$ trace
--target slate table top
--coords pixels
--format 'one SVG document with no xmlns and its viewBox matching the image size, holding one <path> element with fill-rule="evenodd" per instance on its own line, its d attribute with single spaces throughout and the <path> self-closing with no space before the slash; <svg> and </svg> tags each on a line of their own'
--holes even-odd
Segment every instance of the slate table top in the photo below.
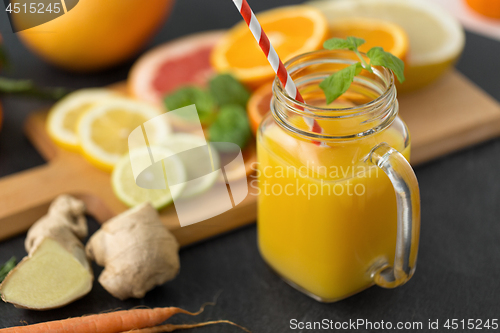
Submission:
<svg viewBox="0 0 500 333">
<path fill-rule="evenodd" d="M 373 322 L 422 322 L 426 332 L 429 321 L 439 320 L 440 331 L 448 331 L 442 326 L 447 319 L 463 319 L 500 320 L 500 139 L 496 139 L 417 167 L 416 172 L 420 184 L 422 205 L 422 222 L 420 250 L 416 274 L 405 286 L 391 290 L 374 287 L 342 301 L 332 304 L 318 303 L 288 286 L 267 267 L 259 255 L 256 243 L 256 227 L 253 225 L 181 250 L 181 273 L 175 280 L 149 292 L 144 299 L 120 301 L 108 294 L 96 280 L 91 294 L 63 308 L 44 312 L 17 309 L 0 301 L 0 328 L 79 316 L 118 308 L 125 309 L 140 305 L 151 306 L 179 306 L 193 311 L 219 293 L 216 307 L 209 307 L 197 319 L 180 314 L 172 322 L 195 322 L 201 320 L 228 319 L 247 327 L 254 332 L 290 332 L 290 320 L 307 321 L 320 321 L 324 319 L 342 322 L 364 319 Z M 74 89 L 95 86 L 103 86 L 125 79 L 132 61 L 113 69 L 94 75 L 75 75 L 53 68 L 32 55 L 20 42 L 15 34 L 9 33 L 5 12 L 0 12 L 0 29 L 13 64 L 12 69 L 2 74 L 10 77 L 35 79 L 39 84 L 50 86 L 65 86 Z M 42 101 L 2 98 L 5 120 L 0 135 L 0 177 L 44 164 L 43 160 L 22 133 L 22 123 L 30 111 L 50 104 Z M 151 43 L 150 47 L 187 34 L 210 29 L 228 28 L 240 19 L 230 0 L 179 0 L 176 4 L 171 17 Z M 500 43 L 468 32 L 467 42 L 463 56 L 457 66 L 460 71 L 496 99 L 500 101 Z M 0 243 L 0 263 L 7 260 L 13 255 L 21 259 L 24 255 L 24 234 Z M 277 6 L 302 2 L 279 0 L 252 0 L 251 5 L 258 11 Z M 222 325 L 197 329 L 196 332 L 240 332 L 237 328 Z M 93 233 L 99 226 L 91 218 L 90 227 Z M 97 277 L 102 269 L 94 264 L 94 271 Z M 373 331 L 362 327 L 359 332 Z M 352 327 L 340 331 L 355 331 Z"/>
</svg>

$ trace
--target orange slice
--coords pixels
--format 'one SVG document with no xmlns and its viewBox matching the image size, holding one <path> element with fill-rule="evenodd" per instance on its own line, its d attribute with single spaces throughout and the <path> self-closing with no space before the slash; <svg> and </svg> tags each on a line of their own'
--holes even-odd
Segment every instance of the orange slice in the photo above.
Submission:
<svg viewBox="0 0 500 333">
<path fill-rule="evenodd" d="M 254 92 L 251 96 L 248 102 L 247 107 L 247 113 L 252 131 L 256 135 L 260 124 L 265 115 L 270 111 L 270 104 L 272 97 L 272 83 L 268 83 L 263 85 Z"/>
<path fill-rule="evenodd" d="M 367 53 L 373 47 L 377 46 L 381 47 L 387 52 L 389 52 L 401 59 L 405 60 L 407 54 L 409 49 L 409 39 L 407 34 L 403 28 L 396 24 L 388 21 L 376 19 L 364 18 L 347 18 L 336 20 L 330 24 L 330 37 L 345 38 L 352 36 L 364 39 L 366 43 L 359 47 L 359 51 Z"/>
<path fill-rule="evenodd" d="M 487 17 L 496 19 L 500 19 L 500 1 L 496 0 L 466 0 L 466 2 L 470 8 L 477 12 L 478 13 Z"/>
<path fill-rule="evenodd" d="M 323 14 L 317 9 L 305 6 L 290 6 L 271 10 L 261 13 L 257 17 L 263 28 L 281 59 L 285 61 L 297 55 L 322 48 L 323 43 L 328 35 L 328 23 Z M 242 21 L 232 28 L 216 45 L 211 54 L 211 64 L 218 72 L 230 72 L 250 88 L 256 88 L 266 81 L 271 81 L 275 74 L 264 54 L 244 21 Z"/>
</svg>

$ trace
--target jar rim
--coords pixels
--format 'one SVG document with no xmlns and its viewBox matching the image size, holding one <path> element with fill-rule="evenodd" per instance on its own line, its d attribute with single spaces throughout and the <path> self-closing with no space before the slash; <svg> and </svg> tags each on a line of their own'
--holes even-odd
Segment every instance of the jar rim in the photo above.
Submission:
<svg viewBox="0 0 500 333">
<path fill-rule="evenodd" d="M 391 125 L 398 113 L 399 108 L 393 72 L 383 67 L 372 67 L 373 73 L 356 76 L 355 81 L 360 85 L 374 92 L 377 96 L 367 103 L 346 107 L 321 107 L 300 102 L 288 95 L 286 91 L 276 77 L 273 86 L 273 98 L 271 102 L 271 109 L 274 119 L 281 127 L 309 140 L 321 141 L 328 140 L 348 140 L 356 138 L 365 137 L 383 130 Z M 297 56 L 287 61 L 285 66 L 294 80 L 298 88 L 312 84 L 317 86 L 319 81 L 339 68 L 328 68 L 329 64 L 351 65 L 359 61 L 355 52 L 344 50 L 321 50 L 307 53 Z M 326 131 L 317 131 L 301 129 L 288 121 L 293 114 L 307 119 L 311 119 L 339 124 L 343 122 L 346 126 L 342 126 L 343 130 L 337 131 L 330 128 Z M 365 54 L 361 55 L 368 60 Z"/>
<path fill-rule="evenodd" d="M 317 113 L 313 112 L 315 117 L 322 118 L 346 118 L 352 116 L 357 116 L 368 110 L 382 103 L 394 93 L 395 87 L 395 81 L 392 71 L 384 67 L 376 66 L 378 67 L 372 67 L 374 73 L 385 85 L 385 90 L 376 98 L 367 103 L 345 108 L 337 108 L 313 106 L 304 102 L 301 102 L 293 98 L 288 94 L 279 80 L 276 76 L 273 85 L 273 89 L 275 95 L 285 99 L 288 104 L 298 106 L 297 113 L 302 113 L 307 115 L 307 111 L 300 112 L 301 109 L 312 111 L 321 111 Z M 319 50 L 298 55 L 290 59 L 283 64 L 291 76 L 295 72 L 289 68 L 293 63 L 312 55 L 329 54 L 337 54 L 341 53 L 346 54 L 356 54 L 352 51 L 344 50 Z M 336 58 L 337 62 L 340 60 L 345 63 L 355 63 L 355 61 L 350 61 L 347 59 L 342 59 Z M 337 111 L 341 111 L 343 115 L 328 115 L 324 112 L 332 113 Z M 362 56 L 368 59 L 365 53 L 359 52 Z M 278 89 L 279 94 L 275 93 Z M 306 66 L 303 66 L 296 69 L 299 69 Z"/>
</svg>

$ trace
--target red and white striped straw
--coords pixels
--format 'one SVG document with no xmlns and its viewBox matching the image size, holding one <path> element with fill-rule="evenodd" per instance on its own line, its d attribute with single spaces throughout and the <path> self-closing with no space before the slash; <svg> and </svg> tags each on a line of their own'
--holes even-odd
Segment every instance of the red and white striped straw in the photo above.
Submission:
<svg viewBox="0 0 500 333">
<path fill-rule="evenodd" d="M 295 84 L 287 71 L 285 67 L 261 26 L 252 10 L 246 0 L 233 0 L 233 1 L 249 28 L 268 60 L 274 71 L 278 77 L 288 95 L 298 101 L 304 103 L 304 100 Z M 322 130 L 318 123 L 314 118 L 304 117 L 305 122 L 314 133 L 322 133 Z"/>
</svg>

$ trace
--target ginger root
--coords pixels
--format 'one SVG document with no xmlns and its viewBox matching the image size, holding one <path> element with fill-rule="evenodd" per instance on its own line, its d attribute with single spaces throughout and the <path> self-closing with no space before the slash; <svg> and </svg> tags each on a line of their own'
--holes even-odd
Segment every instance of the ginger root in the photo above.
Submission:
<svg viewBox="0 0 500 333">
<path fill-rule="evenodd" d="M 105 268 L 97 280 L 112 295 L 122 300 L 132 297 L 142 298 L 147 291 L 172 279 L 177 275 L 180 266 L 178 252 L 179 246 L 176 239 L 162 223 L 157 212 L 148 202 L 131 209 L 115 217 L 103 224 L 101 228 L 91 237 L 86 247 L 87 256 Z"/>
<path fill-rule="evenodd" d="M 40 310 L 45 310 L 61 307 L 78 299 L 89 293 L 92 287 L 93 277 L 92 270 L 80 240 L 87 236 L 88 232 L 86 220 L 84 215 L 85 209 L 83 202 L 67 195 L 62 195 L 54 200 L 49 209 L 48 214 L 41 218 L 29 229 L 25 243 L 25 247 L 28 254 L 9 274 L 0 286 L 3 301 L 12 303 L 17 307 Z"/>
</svg>

